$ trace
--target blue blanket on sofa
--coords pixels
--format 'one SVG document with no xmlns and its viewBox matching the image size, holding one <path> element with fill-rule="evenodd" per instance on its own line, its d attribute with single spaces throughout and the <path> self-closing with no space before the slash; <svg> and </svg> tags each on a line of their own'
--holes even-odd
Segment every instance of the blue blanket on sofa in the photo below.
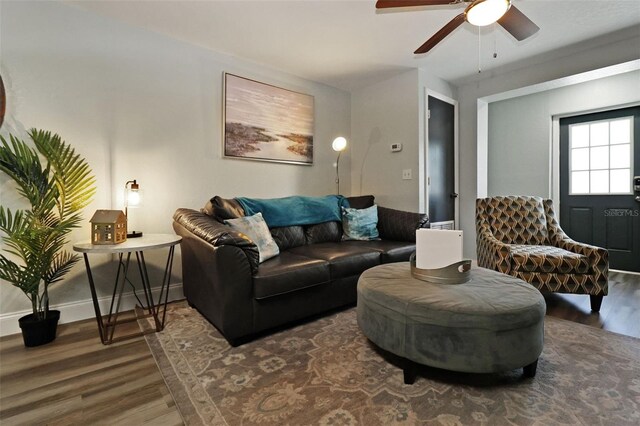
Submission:
<svg viewBox="0 0 640 426">
<path fill-rule="evenodd" d="M 333 195 L 320 197 L 294 196 L 281 198 L 267 199 L 262 199 L 241 197 L 235 198 L 243 208 L 246 216 L 252 215 L 261 212 L 269 228 L 287 226 L 316 224 L 333 221 L 341 221 L 341 206 L 349 207 L 348 202 L 343 196 Z"/>
</svg>

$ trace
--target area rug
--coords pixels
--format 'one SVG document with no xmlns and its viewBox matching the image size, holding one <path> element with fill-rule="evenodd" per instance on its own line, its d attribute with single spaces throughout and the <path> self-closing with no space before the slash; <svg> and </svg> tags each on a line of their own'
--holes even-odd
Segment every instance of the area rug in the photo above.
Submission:
<svg viewBox="0 0 640 426">
<path fill-rule="evenodd" d="M 520 370 L 497 374 L 463 374 L 425 367 L 413 385 L 404 385 L 398 358 L 373 346 L 359 330 L 353 308 L 257 340 L 235 348 L 230 346 L 215 328 L 184 302 L 170 305 L 165 331 L 147 335 L 146 339 L 185 423 L 189 425 L 418 425 L 640 425 L 640 340 L 550 317 L 545 319 L 545 343 L 535 379 L 524 379 Z M 149 327 L 148 320 L 140 320 L 142 327 Z"/>
</svg>

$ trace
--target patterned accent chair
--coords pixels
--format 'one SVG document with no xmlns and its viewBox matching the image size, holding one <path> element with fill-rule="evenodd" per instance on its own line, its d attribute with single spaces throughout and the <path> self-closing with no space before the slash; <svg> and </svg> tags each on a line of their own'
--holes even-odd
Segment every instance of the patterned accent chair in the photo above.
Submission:
<svg viewBox="0 0 640 426">
<path fill-rule="evenodd" d="M 497 196 L 476 200 L 477 257 L 479 266 L 498 271 L 521 279 L 535 286 L 542 292 L 551 292 L 589 294 L 592 312 L 599 312 L 603 298 L 608 292 L 608 250 L 574 241 L 567 236 L 561 228 L 556 218 L 551 200 L 530 196 Z"/>
</svg>

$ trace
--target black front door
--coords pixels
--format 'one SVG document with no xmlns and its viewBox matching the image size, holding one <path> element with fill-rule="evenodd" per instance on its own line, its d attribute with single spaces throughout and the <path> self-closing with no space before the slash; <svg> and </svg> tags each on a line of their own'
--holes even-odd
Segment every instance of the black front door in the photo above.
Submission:
<svg viewBox="0 0 640 426">
<path fill-rule="evenodd" d="M 428 96 L 428 178 L 429 216 L 431 223 L 450 222 L 455 221 L 455 182 L 455 150 L 454 146 L 455 124 L 455 106 L 432 96 Z"/>
<path fill-rule="evenodd" d="M 640 272 L 640 202 L 636 198 L 640 192 L 634 193 L 633 177 L 640 174 L 640 143 L 633 144 L 640 136 L 640 106 L 560 119 L 560 222 L 563 229 L 574 240 L 608 248 L 610 268 L 622 270 Z"/>
</svg>

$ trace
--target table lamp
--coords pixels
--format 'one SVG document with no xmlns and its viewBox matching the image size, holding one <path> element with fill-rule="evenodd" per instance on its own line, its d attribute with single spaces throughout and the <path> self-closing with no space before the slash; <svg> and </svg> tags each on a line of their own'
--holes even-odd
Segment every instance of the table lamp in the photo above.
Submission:
<svg viewBox="0 0 640 426">
<path fill-rule="evenodd" d="M 127 216 L 127 222 L 128 220 L 128 207 L 135 208 L 139 206 L 141 202 L 141 195 L 139 185 L 135 179 L 125 183 L 125 216 Z M 143 233 L 135 230 L 127 233 L 127 238 L 133 238 L 142 237 Z"/>
</svg>

